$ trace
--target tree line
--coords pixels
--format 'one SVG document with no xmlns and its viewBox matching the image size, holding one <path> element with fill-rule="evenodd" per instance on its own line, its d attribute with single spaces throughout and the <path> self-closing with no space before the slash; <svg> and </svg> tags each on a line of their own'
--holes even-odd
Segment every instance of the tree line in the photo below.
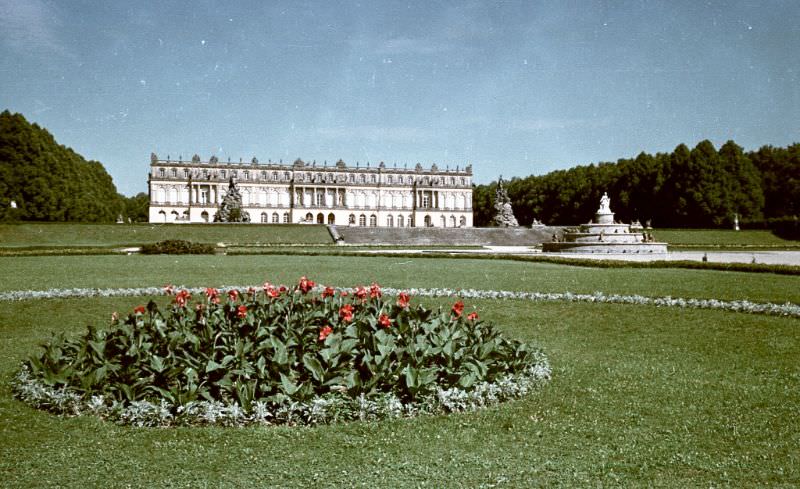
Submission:
<svg viewBox="0 0 800 489">
<path fill-rule="evenodd" d="M 800 215 L 800 144 L 796 143 L 785 148 L 765 146 L 756 151 L 746 152 L 733 141 L 728 141 L 717 150 L 710 141 L 704 140 L 691 149 L 681 143 L 670 153 L 650 154 L 643 152 L 634 158 L 575 167 L 542 175 L 511 179 L 506 186 L 516 216 L 521 225 L 530 225 L 534 218 L 546 223 L 570 225 L 585 222 L 593 217 L 603 192 L 608 192 L 616 218 L 628 222 L 637 219 L 644 223 L 649 220 L 657 227 L 731 227 L 736 215 L 741 223 L 761 226 L 771 219 Z M 474 222 L 476 226 L 490 226 L 494 211 L 492 206 L 497 183 L 474 186 L 473 198 Z"/>
<path fill-rule="evenodd" d="M 147 194 L 142 193 L 129 199 L 118 193 L 111 177 L 100 162 L 87 160 L 70 148 L 60 145 L 46 129 L 30 123 L 20 114 L 7 111 L 0 112 L 0 221 L 18 220 L 29 221 L 115 222 L 119 216 L 134 221 L 147 220 Z"/>
</svg>

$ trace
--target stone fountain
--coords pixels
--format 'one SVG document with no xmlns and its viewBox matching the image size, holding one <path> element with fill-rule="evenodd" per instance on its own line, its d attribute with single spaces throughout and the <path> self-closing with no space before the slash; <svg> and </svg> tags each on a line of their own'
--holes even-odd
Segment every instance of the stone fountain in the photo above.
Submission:
<svg viewBox="0 0 800 489">
<path fill-rule="evenodd" d="M 610 199 L 605 192 L 600 201 L 600 205 L 593 220 L 586 224 L 582 224 L 577 230 L 566 230 L 561 238 L 555 235 L 553 241 L 543 243 L 543 252 L 566 253 L 628 253 L 667 254 L 667 243 L 654 241 L 649 227 L 645 229 L 638 222 L 631 224 L 619 223 L 614 220 L 614 214 L 610 208 Z"/>
</svg>

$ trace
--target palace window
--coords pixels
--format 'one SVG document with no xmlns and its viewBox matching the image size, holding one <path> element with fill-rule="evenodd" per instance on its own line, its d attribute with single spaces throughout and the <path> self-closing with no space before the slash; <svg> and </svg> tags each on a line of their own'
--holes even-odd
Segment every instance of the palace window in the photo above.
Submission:
<svg viewBox="0 0 800 489">
<path fill-rule="evenodd" d="M 266 171 L 262 171 L 261 174 L 261 179 L 263 180 L 267 180 L 267 173 Z"/>
<path fill-rule="evenodd" d="M 422 200 L 422 207 L 425 208 L 429 208 L 430 206 L 430 199 L 428 195 L 423 195 Z"/>
<path fill-rule="evenodd" d="M 165 177 L 165 169 L 160 167 L 158 173 L 159 177 Z"/>
<path fill-rule="evenodd" d="M 387 178 L 387 183 L 391 184 L 393 183 L 393 179 L 392 175 L 388 175 Z"/>
<path fill-rule="evenodd" d="M 243 173 L 243 176 L 244 180 L 249 180 L 249 171 L 245 170 Z"/>
<path fill-rule="evenodd" d="M 355 183 L 355 175 L 351 173 L 351 174 L 348 175 L 348 181 L 351 183 Z"/>
<path fill-rule="evenodd" d="M 288 172 L 284 172 L 284 179 L 285 181 L 289 181 L 291 179 L 290 172 L 286 171 Z"/>
<path fill-rule="evenodd" d="M 359 179 L 360 183 L 366 183 L 366 175 L 362 174 L 361 174 Z"/>
<path fill-rule="evenodd" d="M 325 197 L 324 193 L 320 192 L 319 191 L 316 195 L 316 203 L 318 207 L 323 207 L 325 204 Z"/>
<path fill-rule="evenodd" d="M 236 170 L 232 170 L 231 173 L 232 178 L 236 179 L 237 177 L 238 179 L 238 171 Z"/>
<path fill-rule="evenodd" d="M 377 225 L 377 218 L 374 214 L 370 216 L 370 227 L 376 227 Z"/>
<path fill-rule="evenodd" d="M 261 223 L 267 223 L 268 221 L 268 217 L 266 213 L 261 213 Z"/>
<path fill-rule="evenodd" d="M 177 169 L 173 168 L 171 170 L 171 176 L 174 178 L 178 177 L 177 176 Z"/>
<path fill-rule="evenodd" d="M 362 213 L 359 217 L 359 226 L 365 227 L 366 225 L 366 216 L 363 214 Z"/>
<path fill-rule="evenodd" d="M 450 177 L 450 183 L 451 185 L 455 185 L 456 184 L 455 177 Z"/>
<path fill-rule="evenodd" d="M 207 169 L 203 169 L 203 176 L 204 178 L 208 178 L 208 171 Z"/>
<path fill-rule="evenodd" d="M 404 227 L 404 218 L 402 215 L 398 215 L 397 219 L 397 223 L 398 227 Z"/>
<path fill-rule="evenodd" d="M 279 214 L 276 212 L 275 211 L 272 215 L 272 223 L 278 224 L 280 222 L 279 219 Z"/>
<path fill-rule="evenodd" d="M 278 179 L 278 173 L 277 171 L 273 171 L 272 174 L 272 179 L 275 181 L 279 180 Z"/>
<path fill-rule="evenodd" d="M 322 177 L 321 173 L 317 173 L 315 178 L 317 179 L 314 181 L 320 182 L 322 181 Z"/>
<path fill-rule="evenodd" d="M 226 178 L 226 170 L 221 170 L 220 173 L 221 178 L 224 179 Z"/>
<path fill-rule="evenodd" d="M 355 225 L 356 221 L 356 218 L 354 214 L 350 214 L 348 220 L 348 224 L 353 225 Z"/>
<path fill-rule="evenodd" d="M 466 185 L 466 179 L 463 177 L 461 177 L 460 181 L 462 186 Z"/>
<path fill-rule="evenodd" d="M 376 183 L 377 179 L 376 175 L 374 174 L 372 174 L 371 177 L 371 183 Z"/>
<path fill-rule="evenodd" d="M 394 216 L 390 215 L 388 216 L 387 217 L 387 226 L 389 227 L 393 227 L 394 225 L 393 221 L 393 217 Z"/>
<path fill-rule="evenodd" d="M 283 223 L 289 224 L 289 213 L 287 212 L 286 211 L 283 215 Z"/>
</svg>

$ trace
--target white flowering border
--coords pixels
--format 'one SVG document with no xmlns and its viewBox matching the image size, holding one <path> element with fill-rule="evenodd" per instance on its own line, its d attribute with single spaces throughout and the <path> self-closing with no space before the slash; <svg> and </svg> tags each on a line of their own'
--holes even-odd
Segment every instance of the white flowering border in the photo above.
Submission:
<svg viewBox="0 0 800 489">
<path fill-rule="evenodd" d="M 524 300 L 536 302 L 577 302 L 646 305 L 658 307 L 672 307 L 696 309 L 707 309 L 746 313 L 785 316 L 800 318 L 800 305 L 789 302 L 782 304 L 753 302 L 746 300 L 729 301 L 713 299 L 684 298 L 667 296 L 663 297 L 650 297 L 638 295 L 605 294 L 601 292 L 590 294 L 581 294 L 569 292 L 555 293 L 516 291 L 438 288 L 421 288 L 399 289 L 382 287 L 382 291 L 388 295 L 396 295 L 403 291 L 414 296 L 437 298 L 444 297 L 456 297 L 466 299 L 501 299 Z M 0 292 L 0 301 L 14 301 L 36 299 L 54 299 L 100 297 L 125 297 L 163 295 L 163 287 L 142 287 L 140 288 L 82 288 L 52 289 L 39 291 L 27 290 Z M 232 289 L 245 290 L 252 287 L 260 291 L 260 286 L 246 286 L 220 286 L 221 293 Z M 206 288 L 198 287 L 174 287 L 176 291 L 184 288 L 193 294 L 202 294 Z M 338 291 L 354 292 L 355 288 L 337 288 Z M 325 287 L 318 285 L 314 290 L 322 291 Z"/>
<path fill-rule="evenodd" d="M 391 393 L 368 397 L 362 395 L 356 398 L 349 397 L 344 393 L 333 393 L 304 402 L 292 402 L 271 410 L 269 404 L 259 401 L 254 403 L 248 412 L 236 403 L 226 404 L 219 402 L 195 401 L 176 407 L 163 399 L 158 403 L 147 401 L 135 401 L 127 405 L 100 395 L 86 398 L 67 388 L 55 388 L 47 385 L 32 376 L 27 366 L 23 365 L 12 381 L 13 392 L 18 398 L 32 407 L 67 416 L 93 415 L 123 425 L 143 427 L 198 426 L 210 425 L 227 426 L 269 425 L 316 425 L 352 421 L 366 421 L 416 416 L 423 414 L 441 414 L 474 411 L 505 401 L 525 396 L 551 378 L 551 369 L 545 355 L 537 351 L 535 363 L 520 373 L 499 378 L 494 382 L 481 382 L 468 391 L 457 388 L 439 389 L 435 393 L 412 403 L 402 403 L 400 399 Z"/>
</svg>

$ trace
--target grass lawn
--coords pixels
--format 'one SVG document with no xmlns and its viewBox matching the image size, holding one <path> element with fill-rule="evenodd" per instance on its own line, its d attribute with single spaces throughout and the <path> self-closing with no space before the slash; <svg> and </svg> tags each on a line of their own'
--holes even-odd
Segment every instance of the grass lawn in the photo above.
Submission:
<svg viewBox="0 0 800 489">
<path fill-rule="evenodd" d="M 0 224 L 0 247 L 89 247 L 137 245 L 171 239 L 181 239 L 199 243 L 270 244 L 332 244 L 332 239 L 325 226 L 310 225 L 208 224 L 142 224 L 128 225 L 118 224 L 26 223 L 24 224 Z"/>
<path fill-rule="evenodd" d="M 28 257 L 0 257 L 0 290 L 11 290 L 83 287 L 111 288 L 120 287 L 161 286 L 167 283 L 188 286 L 255 285 L 265 282 L 292 284 L 303 274 L 324 285 L 351 286 L 374 282 L 395 287 L 438 287 L 550 292 L 638 294 L 654 296 L 713 298 L 728 300 L 746 299 L 758 302 L 800 302 L 800 276 L 702 270 L 613 268 L 603 269 L 542 263 L 529 263 L 500 260 L 389 257 L 252 255 L 248 256 L 142 256 L 107 256 Z"/>
<path fill-rule="evenodd" d="M 671 248 L 706 248 L 713 249 L 717 248 L 778 249 L 794 249 L 800 247 L 800 242 L 781 239 L 767 230 L 742 230 L 738 231 L 714 229 L 655 229 L 653 233 L 655 240 L 667 242 Z"/>
<path fill-rule="evenodd" d="M 90 418 L 63 419 L 31 409 L 11 397 L 7 383 L 0 384 L 0 479 L 10 487 L 73 486 L 127 487 L 532 487 L 539 486 L 788 487 L 800 485 L 800 420 L 797 407 L 800 403 L 800 322 L 794 319 L 715 311 L 613 305 L 480 300 L 467 303 L 477 306 L 481 317 L 497 323 L 507 334 L 543 346 L 555 371 L 549 386 L 527 398 L 471 414 L 308 428 L 254 428 L 136 429 L 116 426 Z M 3 290 L 82 286 L 110 287 L 160 285 L 168 281 L 195 286 L 293 281 L 303 273 L 321 282 L 344 286 L 378 279 L 383 285 L 523 290 L 623 293 L 800 302 L 800 277 L 688 270 L 597 269 L 499 261 L 333 257 L 119 257 L 0 258 Z M 21 361 L 50 331 L 81 332 L 87 322 L 102 326 L 113 310 L 127 311 L 147 298 L 82 299 L 5 302 L 0 313 L 0 379 L 7 380 Z"/>
</svg>

